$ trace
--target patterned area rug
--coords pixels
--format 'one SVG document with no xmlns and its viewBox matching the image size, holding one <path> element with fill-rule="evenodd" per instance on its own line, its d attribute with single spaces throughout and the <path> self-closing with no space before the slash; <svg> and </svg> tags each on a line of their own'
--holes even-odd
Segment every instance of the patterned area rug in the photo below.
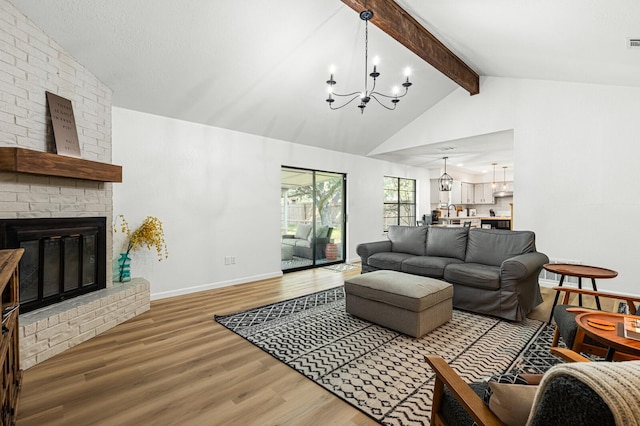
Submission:
<svg viewBox="0 0 640 426">
<path fill-rule="evenodd" d="M 519 358 L 544 327 L 544 323 L 534 320 L 512 323 L 490 317 L 454 310 L 453 320 L 420 338 L 415 339 L 351 316 L 345 312 L 343 286 L 330 290 L 226 316 L 216 316 L 215 320 L 381 423 L 391 425 L 416 425 L 429 423 L 434 375 L 424 360 L 423 354 L 438 353 L 468 382 L 475 381 L 514 369 L 523 362 Z"/>
</svg>

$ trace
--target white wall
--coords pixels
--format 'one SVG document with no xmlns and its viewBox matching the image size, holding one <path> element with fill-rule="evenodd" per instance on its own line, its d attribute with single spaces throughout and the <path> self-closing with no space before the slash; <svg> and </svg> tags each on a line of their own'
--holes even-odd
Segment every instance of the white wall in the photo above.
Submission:
<svg viewBox="0 0 640 426">
<path fill-rule="evenodd" d="M 383 152 L 401 147 L 448 140 L 514 128 L 514 221 L 516 229 L 528 229 L 536 232 L 538 249 L 553 259 L 574 260 L 587 264 L 610 268 L 620 272 L 617 278 L 600 282 L 599 287 L 615 292 L 640 294 L 637 283 L 640 272 L 640 246 L 637 239 L 640 233 L 634 224 L 636 212 L 640 211 L 640 184 L 637 177 L 637 161 L 640 144 L 640 121 L 634 116 L 640 108 L 640 88 L 488 77 L 482 80 L 480 95 L 470 97 L 460 88 L 377 148 L 376 152 Z"/>
<path fill-rule="evenodd" d="M 552 257 L 563 259 L 576 259 L 588 264 L 611 268 L 619 272 L 619 278 L 599 282 L 601 286 L 612 291 L 639 294 L 638 279 L 640 275 L 640 233 L 635 225 L 635 213 L 640 210 L 640 184 L 637 173 L 640 144 L 640 120 L 636 117 L 640 107 L 640 88 L 633 88 L 537 81 L 523 81 L 518 84 L 519 99 L 514 148 L 515 165 L 518 185 L 513 199 L 517 207 L 517 224 L 536 230 L 540 247 Z"/>
<path fill-rule="evenodd" d="M 157 263 L 155 255 L 145 249 L 133 254 L 132 276 L 143 276 L 151 282 L 152 298 L 159 298 L 280 275 L 280 170 L 282 165 L 347 173 L 347 260 L 358 260 L 354 247 L 360 242 L 384 239 L 382 231 L 383 176 L 387 175 L 418 179 L 419 214 L 429 212 L 429 193 L 428 172 L 422 169 L 270 139 L 258 136 L 121 109 L 113 108 L 113 162 L 123 166 L 123 184 L 114 184 L 114 215 L 124 214 L 133 231 L 147 215 L 157 216 L 163 223 L 170 258 Z M 224 266 L 224 256 L 236 256 L 236 265 Z M 123 243 L 121 234 L 114 235 L 114 252 Z"/>
</svg>

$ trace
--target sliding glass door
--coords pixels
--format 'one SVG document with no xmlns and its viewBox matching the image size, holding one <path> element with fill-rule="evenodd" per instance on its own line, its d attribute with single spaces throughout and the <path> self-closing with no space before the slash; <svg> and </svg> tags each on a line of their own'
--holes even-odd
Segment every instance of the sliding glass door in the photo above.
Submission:
<svg viewBox="0 0 640 426">
<path fill-rule="evenodd" d="M 281 259 L 283 271 L 297 270 L 332 263 L 344 262 L 345 238 L 345 174 L 287 167 L 282 167 L 281 176 Z"/>
</svg>

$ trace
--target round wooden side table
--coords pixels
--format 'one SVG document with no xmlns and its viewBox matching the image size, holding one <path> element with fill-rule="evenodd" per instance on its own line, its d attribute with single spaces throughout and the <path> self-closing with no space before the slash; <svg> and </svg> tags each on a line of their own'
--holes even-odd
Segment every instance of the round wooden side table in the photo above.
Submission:
<svg viewBox="0 0 640 426">
<path fill-rule="evenodd" d="M 612 361 L 615 351 L 626 353 L 636 357 L 640 357 L 640 341 L 624 337 L 619 329 L 624 326 L 624 318 L 629 315 L 600 312 L 591 312 L 577 315 L 576 320 L 579 330 L 575 338 L 577 342 L 581 342 L 584 337 L 579 333 L 583 333 L 595 340 L 608 347 L 605 359 L 607 361 Z M 598 323 L 604 322 L 614 324 L 613 329 L 608 330 L 598 327 Z M 597 322 L 593 326 L 593 320 Z"/>
<path fill-rule="evenodd" d="M 582 290 L 582 278 L 587 278 L 591 279 L 592 286 L 594 291 L 597 291 L 595 279 L 608 279 L 616 277 L 618 274 L 617 272 L 609 269 L 599 267 L 583 265 L 558 263 L 558 264 L 549 263 L 542 265 L 544 269 L 550 272 L 561 275 L 558 287 L 562 287 L 566 275 L 567 276 L 578 277 L 578 288 Z M 558 291 L 555 296 L 548 323 L 551 322 L 553 315 L 553 310 L 557 304 L 560 292 Z M 596 297 L 595 297 L 598 310 L 602 309 L 597 295 Z M 579 298 L 579 305 L 582 306 L 582 296 L 580 293 Z"/>
</svg>

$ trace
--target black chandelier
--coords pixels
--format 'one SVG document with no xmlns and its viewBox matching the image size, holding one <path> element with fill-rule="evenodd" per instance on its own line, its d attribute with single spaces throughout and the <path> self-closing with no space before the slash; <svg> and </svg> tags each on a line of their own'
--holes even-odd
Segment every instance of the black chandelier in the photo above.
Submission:
<svg viewBox="0 0 640 426">
<path fill-rule="evenodd" d="M 398 88 L 394 87 L 392 95 L 386 95 L 375 90 L 377 77 L 381 76 L 377 69 L 377 58 L 374 59 L 373 71 L 368 74 L 373 80 L 372 88 L 368 90 L 368 80 L 367 75 L 368 71 L 368 22 L 374 15 L 371 10 L 365 10 L 360 13 L 360 19 L 365 20 L 365 52 L 364 85 L 364 91 L 345 94 L 339 94 L 334 91 L 334 85 L 336 85 L 334 78 L 334 71 L 330 70 L 330 79 L 325 82 L 328 84 L 328 97 L 326 100 L 332 110 L 337 110 L 351 103 L 356 99 L 360 98 L 360 103 L 358 106 L 362 113 L 372 98 L 386 109 L 394 110 L 400 99 L 406 95 L 409 88 L 412 84 L 409 80 L 409 76 L 410 72 L 408 68 L 405 71 L 406 81 L 401 84 L 404 88 L 404 93 L 400 94 Z M 332 97 L 350 98 L 341 105 L 336 107 L 332 104 L 337 100 Z M 389 101 L 392 105 L 386 105 L 383 101 Z"/>
</svg>

